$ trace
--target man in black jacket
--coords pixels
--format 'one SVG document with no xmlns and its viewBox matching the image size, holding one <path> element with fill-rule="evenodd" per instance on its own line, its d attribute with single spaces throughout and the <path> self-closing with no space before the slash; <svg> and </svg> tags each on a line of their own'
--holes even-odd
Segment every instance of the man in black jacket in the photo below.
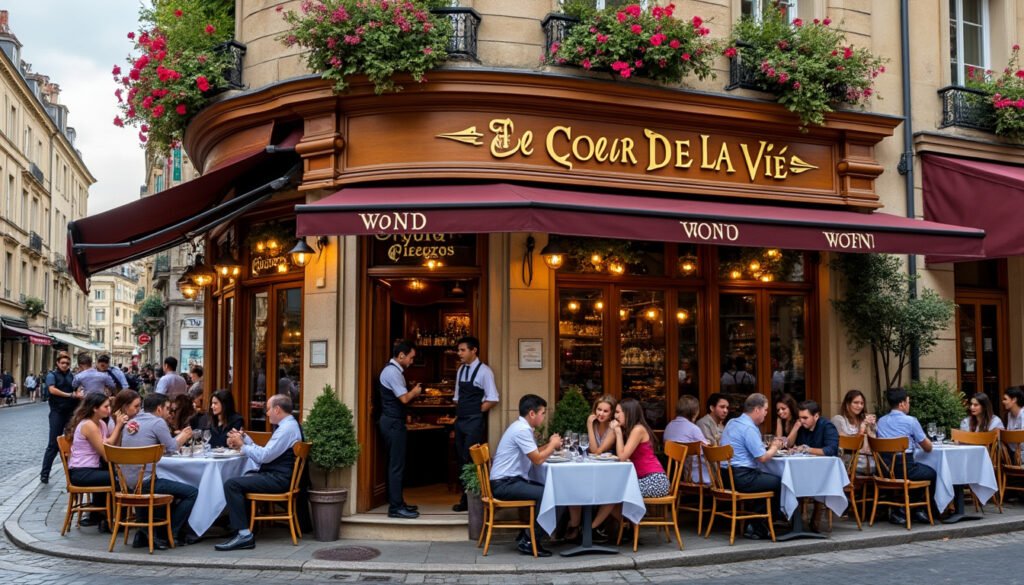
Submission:
<svg viewBox="0 0 1024 585">
<path fill-rule="evenodd" d="M 77 407 L 81 397 L 81 393 L 74 390 L 72 382 L 74 376 L 70 370 L 71 358 L 66 352 L 59 352 L 57 360 L 57 368 L 47 374 L 45 383 L 49 396 L 49 419 L 48 442 L 43 459 L 40 480 L 44 484 L 48 482 L 53 461 L 58 453 L 57 437 L 63 434 Z"/>
</svg>

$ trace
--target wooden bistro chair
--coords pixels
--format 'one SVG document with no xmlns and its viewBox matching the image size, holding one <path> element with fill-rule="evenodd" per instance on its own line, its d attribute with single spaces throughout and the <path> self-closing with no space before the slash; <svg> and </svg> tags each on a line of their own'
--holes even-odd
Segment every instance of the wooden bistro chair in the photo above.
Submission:
<svg viewBox="0 0 1024 585">
<path fill-rule="evenodd" d="M 664 443 L 664 450 L 668 460 L 667 472 L 670 488 L 669 494 L 663 497 L 643 498 L 644 503 L 647 511 L 639 523 L 635 524 L 633 530 L 633 551 L 637 553 L 638 547 L 640 526 L 656 526 L 659 530 L 664 529 L 667 542 L 671 542 L 669 527 L 674 529 L 679 549 L 683 551 L 683 545 L 679 531 L 678 522 L 678 509 L 677 505 L 679 494 L 680 480 L 687 457 L 687 447 L 683 444 L 670 441 Z M 620 545 L 625 526 L 625 522 L 620 522 L 617 543 Z M 659 509 L 663 512 L 657 515 L 651 512 L 655 509 Z"/>
<path fill-rule="evenodd" d="M 878 505 L 903 508 L 906 519 L 906 529 L 911 530 L 911 510 L 916 507 L 924 507 L 927 511 L 930 524 L 935 525 L 931 507 L 931 494 L 930 483 L 926 480 L 907 480 L 906 450 L 910 440 L 906 437 L 884 439 L 868 437 L 875 464 L 874 485 L 874 500 L 869 525 L 874 526 Z M 896 501 L 879 501 L 879 491 L 895 492 L 901 497 Z M 925 496 L 922 501 L 911 502 L 909 491 L 923 488 Z M 901 474 L 897 475 L 897 460 L 902 464 Z"/>
<path fill-rule="evenodd" d="M 687 456 L 679 486 L 679 510 L 697 513 L 697 534 L 701 535 L 703 531 L 703 515 L 705 511 L 704 502 L 709 486 L 704 481 L 710 481 L 706 474 L 706 466 L 702 451 L 703 443 L 699 442 L 682 443 L 687 449 Z M 696 503 L 687 503 L 686 498 L 694 498 Z M 692 480 L 696 475 L 697 481 Z"/>
<path fill-rule="evenodd" d="M 1024 430 L 1009 431 L 1005 430 L 998 431 L 1000 443 L 1002 444 L 999 480 L 1000 492 L 1004 499 L 1007 491 L 1024 492 L 1024 461 L 1022 461 L 1022 451 L 1024 451 Z"/>
<path fill-rule="evenodd" d="M 863 445 L 864 435 L 860 434 L 855 436 L 849 436 L 839 435 L 839 448 L 844 457 L 850 457 L 846 467 L 850 483 L 845 488 L 849 502 L 848 510 L 851 510 L 859 531 L 862 530 L 861 515 L 857 498 L 857 494 L 871 478 L 864 476 L 858 476 L 857 471 L 858 464 L 862 455 L 860 451 Z M 831 513 L 829 517 L 831 527 Z"/>
<path fill-rule="evenodd" d="M 299 441 L 292 446 L 296 458 L 293 467 L 290 484 L 287 491 L 279 493 L 246 493 L 246 499 L 251 503 L 249 531 L 253 530 L 256 521 L 287 521 L 293 543 L 296 547 L 301 536 L 301 530 L 298 521 L 296 502 L 300 489 L 300 483 L 312 443 Z M 285 507 L 282 513 L 275 513 L 275 504 L 281 504 Z M 267 503 L 264 514 L 259 513 L 259 503 Z"/>
<path fill-rule="evenodd" d="M 1000 478 L 1000 452 L 999 430 L 980 432 L 973 432 L 953 429 L 950 437 L 954 442 L 964 445 L 975 445 L 985 447 L 990 457 L 997 480 L 997 486 L 1001 485 Z M 993 495 L 993 500 L 999 512 L 1002 513 L 1002 502 L 1001 489 Z M 967 486 L 967 491 L 971 496 L 976 511 L 984 512 L 984 507 L 980 505 L 979 500 Z"/>
<path fill-rule="evenodd" d="M 716 447 L 703 445 L 704 457 L 708 464 L 711 480 L 712 507 L 705 538 L 710 536 L 716 515 L 731 520 L 730 545 L 734 544 L 737 522 L 740 522 L 741 531 L 747 520 L 761 518 L 766 519 L 773 543 L 776 538 L 772 520 L 772 502 L 773 492 L 761 492 L 743 493 L 730 488 L 733 484 L 733 474 L 731 463 L 733 448 L 728 445 Z M 766 513 L 757 513 L 744 511 L 744 503 L 755 500 L 765 500 Z M 718 501 L 723 502 L 725 510 L 718 510 Z M 723 476 L 724 472 L 728 477 L 728 487 L 727 489 Z"/>
<path fill-rule="evenodd" d="M 269 441 L 273 433 L 271 432 L 247 431 L 245 433 L 257 446 L 265 447 Z"/>
<path fill-rule="evenodd" d="M 482 538 L 486 532 L 484 543 L 483 557 L 487 555 L 492 535 L 493 529 L 528 529 L 530 536 L 534 558 L 537 557 L 537 540 L 534 527 L 534 522 L 536 514 L 536 503 L 532 500 L 520 500 L 506 501 L 496 499 L 493 495 L 490 484 L 490 467 L 491 463 L 489 449 L 486 444 L 476 444 L 470 447 L 470 454 L 475 466 L 480 486 L 484 517 L 484 529 L 481 533 Z M 506 508 L 527 508 L 529 512 L 528 522 L 524 523 L 518 520 L 512 521 L 497 521 L 495 515 L 496 510 Z"/>
<path fill-rule="evenodd" d="M 71 441 L 62 435 L 57 438 L 61 462 L 65 473 L 68 496 L 68 505 L 61 533 L 63 537 L 70 528 L 73 517 L 77 514 L 76 526 L 80 524 L 83 512 L 104 512 L 108 521 L 111 517 L 111 500 L 110 495 L 112 491 L 110 486 L 87 487 L 74 485 L 70 477 L 69 464 Z M 94 506 L 91 501 L 83 497 L 87 495 L 91 496 L 100 493 L 104 493 L 108 495 L 105 506 Z"/>
<path fill-rule="evenodd" d="M 124 544 L 128 543 L 129 528 L 146 528 L 148 533 L 149 551 L 151 555 L 154 547 L 154 528 L 165 525 L 170 548 L 175 547 L 171 524 L 171 507 L 175 498 L 171 495 L 155 493 L 156 473 L 156 465 L 163 455 L 165 446 L 159 445 L 133 448 L 104 445 L 104 456 L 108 463 L 112 480 L 114 507 L 112 533 L 108 551 L 112 552 L 119 532 L 123 527 L 124 531 Z M 133 513 L 138 508 L 147 508 L 149 517 L 144 521 L 137 521 Z M 131 473 L 138 473 L 134 482 L 129 482 L 124 467 L 129 466 Z M 164 507 L 164 517 L 161 521 L 154 518 L 157 507 Z M 147 491 L 143 489 L 144 479 L 148 474 L 151 478 Z"/>
</svg>

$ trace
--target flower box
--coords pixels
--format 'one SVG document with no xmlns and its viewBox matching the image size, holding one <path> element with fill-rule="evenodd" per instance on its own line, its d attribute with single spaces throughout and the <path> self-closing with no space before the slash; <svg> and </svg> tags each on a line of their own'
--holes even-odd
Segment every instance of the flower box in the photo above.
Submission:
<svg viewBox="0 0 1024 585">
<path fill-rule="evenodd" d="M 555 44 L 559 45 L 563 44 L 569 30 L 580 22 L 578 18 L 561 13 L 551 12 L 542 20 L 541 25 L 545 34 L 545 57 L 550 58 L 551 54 L 550 48 Z"/>
<path fill-rule="evenodd" d="M 994 132 L 995 128 L 994 112 L 990 96 L 983 91 L 959 86 L 948 86 L 937 90 L 942 103 L 942 117 L 939 127 L 944 128 L 952 126 Z"/>
<path fill-rule="evenodd" d="M 473 8 L 463 7 L 432 8 L 432 13 L 440 17 L 448 19 L 451 24 L 452 32 L 448 42 L 447 52 L 449 59 L 464 59 L 477 61 L 477 33 L 481 20 L 481 16 Z"/>
</svg>

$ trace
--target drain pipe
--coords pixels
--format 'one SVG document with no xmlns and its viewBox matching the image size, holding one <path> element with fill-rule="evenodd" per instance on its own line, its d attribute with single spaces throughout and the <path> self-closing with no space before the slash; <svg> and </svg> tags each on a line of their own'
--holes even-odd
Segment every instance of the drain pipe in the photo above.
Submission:
<svg viewBox="0 0 1024 585">
<path fill-rule="evenodd" d="M 916 216 L 915 193 L 912 115 L 910 68 L 909 0 L 900 0 L 902 94 L 903 102 L 903 149 L 897 169 L 905 180 L 906 216 L 912 219 Z M 908 257 L 907 271 L 912 280 L 908 292 L 911 298 L 917 298 L 917 256 L 911 253 Z M 910 367 L 912 380 L 920 380 L 920 358 L 919 349 L 915 344 L 911 349 Z"/>
</svg>

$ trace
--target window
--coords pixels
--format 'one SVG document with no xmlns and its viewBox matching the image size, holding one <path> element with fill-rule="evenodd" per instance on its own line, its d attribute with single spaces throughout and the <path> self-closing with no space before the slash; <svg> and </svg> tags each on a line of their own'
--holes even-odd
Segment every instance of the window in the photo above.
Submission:
<svg viewBox="0 0 1024 585">
<path fill-rule="evenodd" d="M 120 317 L 121 315 L 121 310 L 118 306 L 118 308 L 115 308 L 115 317 Z"/>
<path fill-rule="evenodd" d="M 13 256 L 11 252 L 6 252 L 6 262 L 4 268 L 4 284 L 5 282 L 4 295 L 5 298 L 10 298 L 10 284 L 12 280 L 12 274 Z"/>
<path fill-rule="evenodd" d="M 989 64 L 988 19 L 988 0 L 949 0 L 950 28 L 950 51 L 951 83 L 955 85 L 964 85 L 966 78 L 966 71 L 970 67 L 986 70 Z"/>
<path fill-rule="evenodd" d="M 17 106 L 11 106 L 8 113 L 7 130 L 8 137 L 12 138 L 12 142 L 16 139 L 17 117 Z"/>
<path fill-rule="evenodd" d="M 94 335 L 95 341 L 101 343 L 105 343 L 105 329 L 94 329 Z"/>
<path fill-rule="evenodd" d="M 752 17 L 759 21 L 766 7 L 774 5 L 781 7 L 785 7 L 788 13 L 786 18 L 790 21 L 798 17 L 798 0 L 742 0 L 741 5 L 741 16 L 748 17 Z"/>
<path fill-rule="evenodd" d="M 95 321 L 102 322 L 106 320 L 106 309 L 95 309 Z"/>
<path fill-rule="evenodd" d="M 29 195 L 27 190 L 23 190 L 22 193 L 21 218 L 21 225 L 23 228 L 28 225 L 28 215 L 29 199 Z"/>
<path fill-rule="evenodd" d="M 50 274 L 48 271 L 44 273 L 43 292 L 44 296 L 43 300 L 45 306 L 49 306 L 50 292 L 51 285 L 50 278 Z"/>
<path fill-rule="evenodd" d="M 115 340 L 116 342 L 120 342 L 121 340 L 121 334 L 120 330 L 116 331 L 115 332 Z"/>
<path fill-rule="evenodd" d="M 97 289 L 93 291 L 95 300 L 104 300 L 105 298 L 105 293 L 106 291 L 101 289 Z"/>
<path fill-rule="evenodd" d="M 31 280 L 27 289 L 27 293 L 34 298 L 37 294 L 38 270 L 36 266 L 33 266 L 31 272 Z"/>
</svg>

